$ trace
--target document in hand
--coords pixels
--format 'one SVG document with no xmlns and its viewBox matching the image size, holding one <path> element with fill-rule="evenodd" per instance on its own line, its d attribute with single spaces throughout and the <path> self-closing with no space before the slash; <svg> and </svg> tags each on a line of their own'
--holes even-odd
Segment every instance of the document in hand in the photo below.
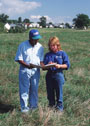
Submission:
<svg viewBox="0 0 90 126">
<path fill-rule="evenodd" d="M 48 64 L 43 67 L 39 65 L 31 64 L 34 68 L 42 68 L 47 69 L 51 67 L 55 67 L 56 63 L 51 63 L 53 64 Z"/>
<path fill-rule="evenodd" d="M 55 67 L 56 63 L 51 63 L 53 64 L 48 64 L 44 66 L 45 69 L 52 68 L 50 67 Z"/>
</svg>

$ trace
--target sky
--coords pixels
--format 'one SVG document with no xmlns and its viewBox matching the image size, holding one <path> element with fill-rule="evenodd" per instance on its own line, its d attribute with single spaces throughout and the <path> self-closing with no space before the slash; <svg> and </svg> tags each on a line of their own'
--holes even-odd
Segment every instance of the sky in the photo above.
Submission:
<svg viewBox="0 0 90 126">
<path fill-rule="evenodd" d="M 44 18 L 45 16 L 47 20 L 47 24 L 48 22 L 57 23 L 68 23 L 72 24 L 73 23 L 72 20 L 77 17 L 78 14 L 85 14 L 89 16 L 90 19 L 90 0 L 0 0 L 0 14 L 2 14 L 3 13 L 8 15 L 9 17 L 9 19 L 18 19 L 18 17 L 22 17 L 22 20 L 26 18 L 30 19 L 30 21 L 35 22 L 36 22 L 40 21 L 40 17 L 44 16 Z"/>
</svg>

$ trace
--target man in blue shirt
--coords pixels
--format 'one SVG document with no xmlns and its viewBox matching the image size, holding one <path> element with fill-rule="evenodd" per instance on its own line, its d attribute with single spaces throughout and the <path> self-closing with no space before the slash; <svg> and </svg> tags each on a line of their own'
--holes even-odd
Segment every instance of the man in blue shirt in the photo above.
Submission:
<svg viewBox="0 0 90 126">
<path fill-rule="evenodd" d="M 34 68 L 32 65 L 32 64 L 39 65 L 43 66 L 43 60 L 44 50 L 42 46 L 38 41 L 41 37 L 38 30 L 34 29 L 32 29 L 29 33 L 29 40 L 27 40 L 21 43 L 18 48 L 15 59 L 15 61 L 19 63 L 20 64 L 19 75 L 19 92 L 20 98 L 21 112 L 27 112 L 30 110 L 28 109 L 33 109 L 38 107 L 38 87 L 40 75 L 40 69 L 38 68 Z M 29 102 L 29 107 L 28 104 L 28 100 Z"/>
</svg>

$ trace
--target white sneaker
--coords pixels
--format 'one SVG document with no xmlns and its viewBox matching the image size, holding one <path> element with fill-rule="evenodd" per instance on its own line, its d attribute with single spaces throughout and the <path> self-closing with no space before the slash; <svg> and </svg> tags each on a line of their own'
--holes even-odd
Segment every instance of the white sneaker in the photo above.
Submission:
<svg viewBox="0 0 90 126">
<path fill-rule="evenodd" d="M 25 107 L 24 109 L 21 109 L 22 114 L 23 113 L 27 113 L 29 111 L 29 107 Z"/>
</svg>

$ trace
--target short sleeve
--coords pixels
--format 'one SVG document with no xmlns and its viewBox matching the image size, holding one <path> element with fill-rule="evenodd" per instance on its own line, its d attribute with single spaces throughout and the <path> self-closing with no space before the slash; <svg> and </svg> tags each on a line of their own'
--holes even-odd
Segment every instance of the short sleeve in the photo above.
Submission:
<svg viewBox="0 0 90 126">
<path fill-rule="evenodd" d="M 23 60 L 22 51 L 22 46 L 20 44 L 16 53 L 15 59 L 16 63 L 18 60 Z"/>
<path fill-rule="evenodd" d="M 40 61 L 43 61 L 44 57 L 44 48 L 42 46 L 40 49 Z"/>
</svg>

